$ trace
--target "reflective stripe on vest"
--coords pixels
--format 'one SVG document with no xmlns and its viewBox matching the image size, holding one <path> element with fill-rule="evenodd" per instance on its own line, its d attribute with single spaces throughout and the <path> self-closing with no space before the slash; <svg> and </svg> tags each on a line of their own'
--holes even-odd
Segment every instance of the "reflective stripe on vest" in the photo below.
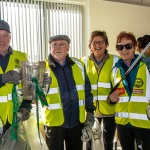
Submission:
<svg viewBox="0 0 150 150">
<path fill-rule="evenodd" d="M 110 83 L 98 82 L 98 87 L 107 88 L 111 88 L 111 87 Z"/>
<path fill-rule="evenodd" d="M 144 102 L 148 103 L 150 98 L 150 97 L 140 96 L 132 96 L 130 100 L 132 102 L 141 102 L 146 103 Z M 119 103 L 126 102 L 130 101 L 129 100 L 129 97 L 128 96 L 126 97 L 120 97 L 119 99 Z"/>
<path fill-rule="evenodd" d="M 58 88 L 50 88 L 48 92 L 48 94 L 54 94 L 58 93 Z"/>
<path fill-rule="evenodd" d="M 113 66 L 111 67 L 114 67 L 116 62 L 118 61 L 119 57 L 117 56 L 113 56 Z"/>
<path fill-rule="evenodd" d="M 99 95 L 97 96 L 96 96 L 92 99 L 94 99 L 93 102 L 98 101 L 96 100 L 101 101 L 102 101 L 106 100 L 108 96 L 103 95 L 105 96 L 102 95 Z"/>
<path fill-rule="evenodd" d="M 54 94 L 58 93 L 58 88 L 50 88 L 48 92 L 48 94 Z M 76 87 L 77 91 L 82 90 L 84 90 L 84 86 L 82 85 L 76 85 Z"/>
<path fill-rule="evenodd" d="M 146 114 L 142 114 L 132 113 L 121 112 L 117 112 L 116 115 L 116 117 L 123 118 L 137 119 L 142 120 L 149 120 Z"/>
<path fill-rule="evenodd" d="M 73 62 L 74 60 L 75 62 L 78 66 L 80 69 L 82 73 L 83 80 L 85 80 L 85 75 L 84 68 L 81 63 L 80 61 L 75 58 L 72 58 Z"/>
<path fill-rule="evenodd" d="M 49 104 L 48 107 L 49 110 L 58 109 L 62 108 L 61 107 L 60 103 L 56 103 L 58 104 Z"/>
<path fill-rule="evenodd" d="M 8 94 L 8 100 L 12 100 L 12 94 Z"/>
<path fill-rule="evenodd" d="M 91 86 L 92 91 L 93 90 L 97 90 L 97 85 L 93 84 Z"/>
<path fill-rule="evenodd" d="M 61 103 L 56 103 L 58 104 L 49 104 L 47 108 L 50 110 L 57 109 L 62 109 L 61 105 L 59 104 Z M 85 104 L 85 100 L 79 100 L 79 106 L 84 106 Z"/>
<path fill-rule="evenodd" d="M 114 68 L 112 71 L 112 73 L 114 84 L 115 86 L 120 80 L 120 78 L 118 82 L 117 77 L 118 68 Z"/>
<path fill-rule="evenodd" d="M 97 84 L 92 84 L 91 86 L 92 90 L 97 90 L 98 87 L 105 88 L 111 88 L 111 84 L 110 83 L 98 82 L 98 86 Z"/>
<path fill-rule="evenodd" d="M 79 100 L 79 106 L 84 106 L 85 104 L 85 100 Z"/>
<path fill-rule="evenodd" d="M 0 103 L 5 102 L 7 102 L 8 99 L 7 96 L 0 96 Z"/>
<path fill-rule="evenodd" d="M 76 87 L 77 91 L 82 90 L 84 90 L 84 86 L 82 85 L 76 85 Z"/>
<path fill-rule="evenodd" d="M 8 96 L 0 96 L 0 103 L 7 102 L 8 100 L 12 100 L 12 94 L 8 94 Z"/>
</svg>

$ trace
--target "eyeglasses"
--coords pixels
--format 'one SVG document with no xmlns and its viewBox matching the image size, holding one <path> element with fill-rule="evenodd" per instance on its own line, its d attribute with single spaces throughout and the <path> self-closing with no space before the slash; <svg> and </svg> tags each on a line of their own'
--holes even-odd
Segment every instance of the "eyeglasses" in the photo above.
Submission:
<svg viewBox="0 0 150 150">
<path fill-rule="evenodd" d="M 95 46 L 98 44 L 100 46 L 104 44 L 106 42 L 103 40 L 101 41 L 94 41 L 91 43 Z"/>
<path fill-rule="evenodd" d="M 64 43 L 59 43 L 61 44 L 56 43 L 52 43 L 50 46 L 54 48 L 59 47 L 63 48 L 67 45 Z"/>
<path fill-rule="evenodd" d="M 128 50 L 132 48 L 132 44 L 130 43 L 129 43 L 125 45 L 116 45 L 116 49 L 119 51 L 122 51 L 124 48 Z"/>
<path fill-rule="evenodd" d="M 4 39 L 8 38 L 10 34 L 2 34 L 4 35 L 0 35 L 0 38 L 4 38 Z"/>
</svg>

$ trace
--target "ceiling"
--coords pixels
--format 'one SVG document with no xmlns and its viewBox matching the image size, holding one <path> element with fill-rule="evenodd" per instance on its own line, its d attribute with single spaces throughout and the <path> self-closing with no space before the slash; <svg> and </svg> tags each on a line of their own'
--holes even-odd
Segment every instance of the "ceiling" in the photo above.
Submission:
<svg viewBox="0 0 150 150">
<path fill-rule="evenodd" d="M 116 2 L 125 3 L 137 5 L 146 6 L 150 7 L 150 0 L 105 0 L 108 1 Z"/>
</svg>

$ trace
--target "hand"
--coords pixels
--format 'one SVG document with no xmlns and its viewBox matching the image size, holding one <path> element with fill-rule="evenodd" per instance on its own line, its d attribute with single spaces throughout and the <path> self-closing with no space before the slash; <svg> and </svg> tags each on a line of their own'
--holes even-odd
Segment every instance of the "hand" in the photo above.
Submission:
<svg viewBox="0 0 150 150">
<path fill-rule="evenodd" d="M 47 74 L 49 73 L 45 73 L 44 76 L 43 82 L 43 86 L 46 85 L 50 85 L 52 81 L 52 78 Z"/>
<path fill-rule="evenodd" d="M 92 127 L 95 121 L 93 113 L 87 112 L 86 120 L 85 121 L 85 125 L 87 125 L 91 127 Z"/>
<path fill-rule="evenodd" d="M 81 139 L 83 142 L 87 142 L 92 139 L 92 130 L 89 126 L 85 126 L 82 130 L 82 134 Z"/>
<path fill-rule="evenodd" d="M 113 103 L 117 103 L 119 100 L 119 91 L 117 90 L 115 91 L 108 96 L 108 100 L 111 104 L 111 101 Z"/>
<path fill-rule="evenodd" d="M 29 119 L 30 117 L 30 112 L 25 108 L 21 108 L 20 110 L 21 116 L 21 120 L 24 121 Z"/>
<path fill-rule="evenodd" d="M 18 83 L 21 78 L 20 73 L 19 73 L 16 71 L 11 70 L 6 73 L 2 75 L 2 82 L 5 83 Z"/>
</svg>

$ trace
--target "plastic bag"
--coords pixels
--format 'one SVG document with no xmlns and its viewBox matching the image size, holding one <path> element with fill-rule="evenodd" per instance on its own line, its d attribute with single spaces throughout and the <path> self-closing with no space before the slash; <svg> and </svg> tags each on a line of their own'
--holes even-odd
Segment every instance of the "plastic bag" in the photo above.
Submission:
<svg viewBox="0 0 150 150">
<path fill-rule="evenodd" d="M 96 149 L 103 150 L 104 150 L 103 144 L 104 146 L 102 139 L 102 131 L 101 126 L 98 120 L 97 119 L 96 117 L 95 119 L 94 126 L 92 128 L 92 134 L 93 132 L 92 137 L 92 150 L 98 150 Z"/>
<path fill-rule="evenodd" d="M 39 136 L 38 134 L 37 123 L 36 118 L 32 113 L 31 116 L 27 121 L 23 121 L 23 125 L 25 129 L 28 140 L 28 142 L 30 146 L 31 150 L 48 150 L 48 148 L 44 139 L 44 138 L 40 132 L 41 143 L 40 142 Z M 42 143 L 42 146 L 41 144 Z"/>
<path fill-rule="evenodd" d="M 0 140 L 0 150 L 48 150 L 48 148 L 44 139 L 42 135 L 43 134 L 40 134 L 40 138 L 41 138 L 42 145 L 41 145 L 38 133 L 37 125 L 35 116 L 32 113 L 31 116 L 27 121 L 19 122 L 18 123 L 18 139 L 17 141 L 13 140 L 12 142 L 11 137 L 11 128 L 7 130 L 5 134 L 4 134 Z"/>
<path fill-rule="evenodd" d="M 20 121 L 18 124 L 18 139 L 17 141 L 13 140 L 11 140 L 11 128 L 8 129 L 5 133 L 0 140 L 0 150 L 31 150 L 30 145 L 29 147 L 27 136 L 24 129 L 22 124 L 21 123 Z"/>
</svg>

